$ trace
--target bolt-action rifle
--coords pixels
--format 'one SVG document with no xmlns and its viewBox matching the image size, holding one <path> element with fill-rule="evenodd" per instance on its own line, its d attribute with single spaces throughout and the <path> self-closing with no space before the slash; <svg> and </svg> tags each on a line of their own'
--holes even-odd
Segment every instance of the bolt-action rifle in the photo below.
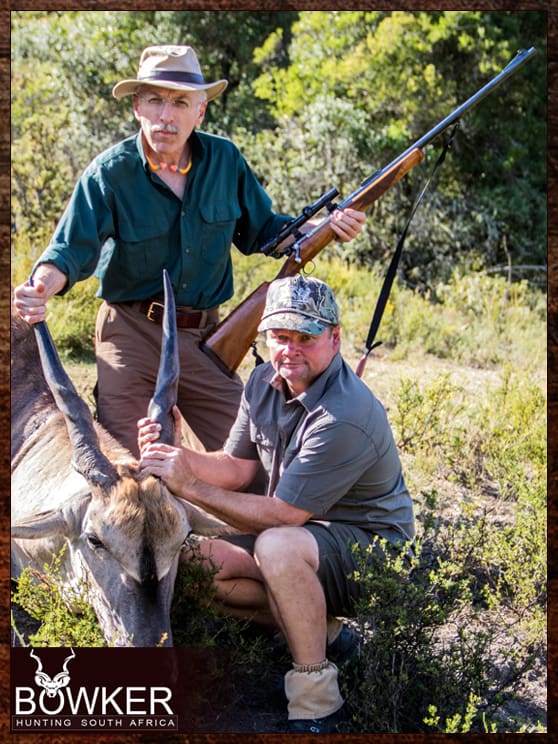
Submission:
<svg viewBox="0 0 558 744">
<path fill-rule="evenodd" d="M 385 167 L 377 171 L 363 182 L 361 186 L 337 205 L 330 200 L 339 194 L 336 189 L 330 190 L 313 204 L 305 208 L 300 216 L 291 221 L 279 234 L 262 248 L 263 253 L 277 255 L 278 251 L 287 256 L 275 279 L 291 276 L 297 273 L 337 236 L 329 224 L 329 215 L 310 231 L 302 234 L 299 227 L 325 206 L 330 213 L 335 209 L 352 208 L 364 212 L 399 180 L 424 159 L 423 148 L 460 119 L 463 114 L 479 102 L 516 71 L 537 52 L 532 46 L 529 50 L 521 50 L 499 74 Z M 234 373 L 257 337 L 257 329 L 264 307 L 269 281 L 263 283 L 243 301 L 206 336 L 200 346 L 216 363 L 230 375 Z M 281 244 L 290 237 L 294 236 L 294 242 L 283 249 Z"/>
</svg>

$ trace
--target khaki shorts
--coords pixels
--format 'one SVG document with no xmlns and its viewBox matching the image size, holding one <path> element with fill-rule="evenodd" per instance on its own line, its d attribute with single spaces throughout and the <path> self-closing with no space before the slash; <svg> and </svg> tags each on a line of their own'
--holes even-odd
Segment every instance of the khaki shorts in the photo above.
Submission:
<svg viewBox="0 0 558 744">
<path fill-rule="evenodd" d="M 324 590 L 328 614 L 340 617 L 352 617 L 355 613 L 355 603 L 364 598 L 365 587 L 354 579 L 354 573 L 359 567 L 357 559 L 351 548 L 356 542 L 364 549 L 373 544 L 377 536 L 358 527 L 338 522 L 323 523 L 311 521 L 304 524 L 304 528 L 312 534 L 318 545 L 319 551 L 319 565 L 317 574 Z M 218 538 L 242 547 L 253 556 L 256 535 L 232 535 Z M 383 549 L 377 543 L 374 549 L 374 555 L 378 557 L 380 566 L 384 555 Z"/>
</svg>

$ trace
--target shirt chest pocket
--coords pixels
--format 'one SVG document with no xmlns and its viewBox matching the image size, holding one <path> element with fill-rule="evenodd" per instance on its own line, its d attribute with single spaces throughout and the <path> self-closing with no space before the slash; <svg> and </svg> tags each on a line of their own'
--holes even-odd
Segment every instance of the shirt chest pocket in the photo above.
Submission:
<svg viewBox="0 0 558 744">
<path fill-rule="evenodd" d="M 162 268 L 168 265 L 171 227 L 168 222 L 155 219 L 144 222 L 138 221 L 122 224 L 119 229 L 119 238 L 116 242 L 115 251 L 115 258 L 118 265 L 118 269 L 126 275 L 137 277 L 138 269 L 152 273 L 162 271 Z"/>
<path fill-rule="evenodd" d="M 236 203 L 213 201 L 200 203 L 201 227 L 200 244 L 202 259 L 211 264 L 219 263 L 228 258 L 237 221 L 241 215 L 240 206 Z"/>
</svg>

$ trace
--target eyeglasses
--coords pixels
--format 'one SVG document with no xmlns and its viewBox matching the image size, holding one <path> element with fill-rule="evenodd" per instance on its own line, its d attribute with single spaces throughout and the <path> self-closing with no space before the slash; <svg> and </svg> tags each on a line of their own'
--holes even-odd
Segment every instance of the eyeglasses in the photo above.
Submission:
<svg viewBox="0 0 558 744">
<path fill-rule="evenodd" d="M 147 107 L 154 112 L 158 112 L 162 111 L 166 103 L 170 104 L 172 109 L 178 111 L 185 111 L 196 106 L 201 105 L 202 101 L 194 101 L 188 98 L 175 98 L 165 97 L 154 94 L 148 94 L 144 95 L 138 95 L 138 99 Z"/>
</svg>

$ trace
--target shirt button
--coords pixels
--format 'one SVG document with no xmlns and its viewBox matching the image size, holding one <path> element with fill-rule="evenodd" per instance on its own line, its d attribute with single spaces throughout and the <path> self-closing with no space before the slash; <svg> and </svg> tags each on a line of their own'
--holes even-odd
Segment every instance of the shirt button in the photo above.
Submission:
<svg viewBox="0 0 558 744">
<path fill-rule="evenodd" d="M 186 249 L 185 247 L 185 252 L 186 254 L 190 254 L 191 253 L 191 249 L 187 247 Z"/>
</svg>

